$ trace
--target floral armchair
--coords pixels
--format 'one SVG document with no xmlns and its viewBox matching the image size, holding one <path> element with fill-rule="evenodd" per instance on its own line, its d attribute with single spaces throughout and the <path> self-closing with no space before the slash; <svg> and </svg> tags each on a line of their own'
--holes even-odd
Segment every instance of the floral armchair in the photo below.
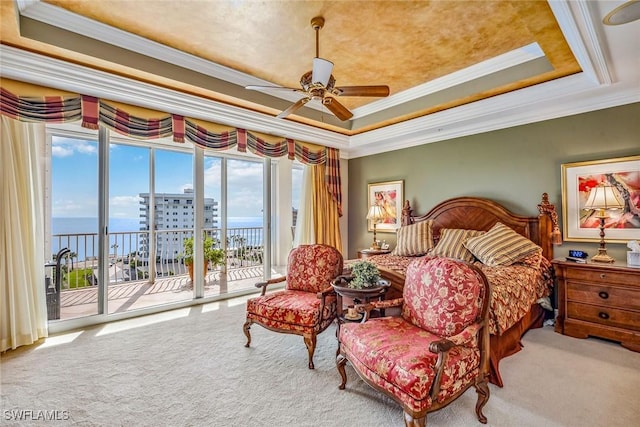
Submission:
<svg viewBox="0 0 640 427">
<path fill-rule="evenodd" d="M 447 258 L 420 258 L 411 262 L 408 268 L 402 298 L 356 306 L 365 315 L 361 323 L 344 323 L 339 330 L 339 350 L 336 362 L 342 381 L 339 388 L 344 389 L 347 381 L 345 366 L 347 360 L 365 382 L 399 402 L 404 411 L 405 426 L 426 426 L 427 413 L 448 405 L 473 384 L 478 394 L 476 413 L 481 423 L 488 421 L 481 411 L 489 398 L 488 378 L 489 372 L 489 342 L 488 309 L 491 292 L 486 277 L 478 268 L 463 261 Z M 369 318 L 371 310 L 401 306 L 401 316 Z"/>
<path fill-rule="evenodd" d="M 266 282 L 257 283 L 256 287 L 262 288 L 261 296 L 247 300 L 246 321 L 243 328 L 247 339 L 245 347 L 249 347 L 251 342 L 250 328 L 253 322 L 273 331 L 302 335 L 308 351 L 308 368 L 314 369 L 313 359 L 317 335 L 326 329 L 337 316 L 336 297 L 330 282 L 343 271 L 343 258 L 338 250 L 330 246 L 319 244 L 312 245 L 302 245 L 292 250 L 289 255 L 286 277 L 272 279 Z M 267 285 L 287 281 L 284 290 L 266 294 Z"/>
</svg>

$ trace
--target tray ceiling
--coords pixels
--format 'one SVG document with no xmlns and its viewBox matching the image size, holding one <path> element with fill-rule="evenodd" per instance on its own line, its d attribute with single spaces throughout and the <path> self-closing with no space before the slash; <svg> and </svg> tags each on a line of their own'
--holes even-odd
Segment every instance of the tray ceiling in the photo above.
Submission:
<svg viewBox="0 0 640 427">
<path fill-rule="evenodd" d="M 3 42 L 76 63 L 186 92 L 274 116 L 300 98 L 291 92 L 282 98 L 243 89 L 246 84 L 263 84 L 298 88 L 301 75 L 310 70 L 315 51 L 315 34 L 310 25 L 311 17 L 322 16 L 326 22 L 319 35 L 320 56 L 333 62 L 337 85 L 389 85 L 391 94 L 389 98 L 338 97 L 339 101 L 354 112 L 353 120 L 341 122 L 318 102 L 313 101 L 286 119 L 350 135 L 378 128 L 572 74 L 581 71 L 547 3 L 539 1 L 372 1 L 368 2 L 338 1 L 224 1 L 156 2 L 154 8 L 146 1 L 45 0 L 39 6 L 50 6 L 39 14 L 24 8 L 19 33 L 15 13 L 5 13 L 14 2 L 2 2 Z M 50 13 L 56 9 L 67 14 Z"/>
</svg>

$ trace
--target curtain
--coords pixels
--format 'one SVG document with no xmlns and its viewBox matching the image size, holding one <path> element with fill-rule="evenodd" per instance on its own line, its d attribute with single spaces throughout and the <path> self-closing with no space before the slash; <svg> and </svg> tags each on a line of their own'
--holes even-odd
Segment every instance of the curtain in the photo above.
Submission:
<svg viewBox="0 0 640 427">
<path fill-rule="evenodd" d="M 0 216 L 0 352 L 30 344 L 48 335 L 44 264 L 44 233 L 43 186 L 40 173 L 41 169 L 39 152 L 44 152 L 45 128 L 44 123 L 28 123 L 15 120 L 1 115 L 0 152 Z"/>
<path fill-rule="evenodd" d="M 340 209 L 338 203 L 332 195 L 329 190 L 326 183 L 326 170 L 327 166 L 323 163 L 315 166 L 311 167 L 312 181 L 312 192 L 313 205 L 315 242 L 332 246 L 342 252 L 342 244 L 339 225 Z"/>
<path fill-rule="evenodd" d="M 181 143 L 188 140 L 204 148 L 220 151 L 236 147 L 239 152 L 250 151 L 262 157 L 287 157 L 292 160 L 296 159 L 306 165 L 325 165 L 325 183 L 330 194 L 337 204 L 338 216 L 342 215 L 341 181 L 340 177 L 339 150 L 305 142 L 231 127 L 141 107 L 101 99 L 87 95 L 76 95 L 10 80 L 3 79 L 0 91 L 0 114 L 23 121 L 36 122 L 67 122 L 80 120 L 83 127 L 91 129 L 98 129 L 100 123 L 117 133 L 145 140 L 173 136 L 174 142 Z M 19 92 L 24 95 L 16 95 L 13 91 Z"/>
<path fill-rule="evenodd" d="M 312 166 L 305 166 L 303 170 L 303 180 L 301 188 L 301 197 L 299 211 L 297 217 L 297 219 L 293 246 L 296 247 L 303 244 L 313 244 L 317 241 L 315 240 L 314 221 L 313 191 L 312 170 L 311 172 Z"/>
</svg>

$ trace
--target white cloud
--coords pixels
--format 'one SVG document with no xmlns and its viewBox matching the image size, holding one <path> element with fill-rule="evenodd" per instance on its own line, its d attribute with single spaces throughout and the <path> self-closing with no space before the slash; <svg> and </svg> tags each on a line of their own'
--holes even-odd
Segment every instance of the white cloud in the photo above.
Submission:
<svg viewBox="0 0 640 427">
<path fill-rule="evenodd" d="M 75 152 L 83 154 L 97 154 L 97 145 L 95 142 L 82 140 L 58 137 L 54 137 L 52 140 L 52 155 L 58 157 L 67 157 L 73 155 Z"/>
<path fill-rule="evenodd" d="M 95 200 L 84 199 L 80 200 L 55 200 L 52 207 L 52 217 L 97 217 L 97 203 Z"/>
<path fill-rule="evenodd" d="M 140 197 L 136 195 L 137 196 L 115 196 L 110 198 L 110 206 L 113 207 L 131 206 L 132 205 L 138 206 L 140 201 Z"/>
<path fill-rule="evenodd" d="M 127 195 L 122 196 L 114 196 L 110 198 L 110 216 L 120 218 L 135 218 L 139 216 L 140 198 L 138 195 L 131 196 Z"/>
<path fill-rule="evenodd" d="M 57 157 L 67 157 L 73 155 L 73 150 L 68 148 L 64 146 L 52 146 L 52 156 Z"/>
</svg>

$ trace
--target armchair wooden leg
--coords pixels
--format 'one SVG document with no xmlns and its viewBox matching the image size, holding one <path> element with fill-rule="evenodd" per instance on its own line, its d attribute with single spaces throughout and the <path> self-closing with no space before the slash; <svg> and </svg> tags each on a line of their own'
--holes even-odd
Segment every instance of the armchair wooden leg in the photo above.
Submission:
<svg viewBox="0 0 640 427">
<path fill-rule="evenodd" d="M 314 334 L 312 335 L 304 335 L 304 341 L 307 348 L 308 349 L 309 361 L 308 365 L 309 369 L 314 369 L 313 356 L 315 351 L 316 341 L 316 335 Z"/>
<path fill-rule="evenodd" d="M 484 375 L 481 380 L 477 381 L 475 385 L 476 391 L 478 395 L 478 399 L 476 405 L 476 412 L 478 419 L 481 423 L 486 424 L 487 420 L 486 416 L 482 412 L 483 408 L 487 402 L 490 396 L 490 391 L 488 385 L 488 375 Z"/>
<path fill-rule="evenodd" d="M 246 341 L 245 347 L 249 347 L 251 342 L 250 329 L 250 327 L 253 322 L 249 319 L 247 319 L 247 320 L 244 324 L 243 329 L 244 333 L 247 338 L 247 343 Z"/>
<path fill-rule="evenodd" d="M 405 427 L 425 427 L 426 425 L 426 418 L 427 418 L 426 414 L 422 417 L 414 418 L 412 415 L 408 414 L 405 410 L 404 415 Z"/>
<path fill-rule="evenodd" d="M 347 379 L 345 368 L 346 363 L 347 359 L 344 355 L 340 354 L 339 354 L 336 359 L 336 365 L 339 373 L 341 377 L 342 381 L 339 387 L 340 390 L 344 390 L 346 385 Z"/>
</svg>

